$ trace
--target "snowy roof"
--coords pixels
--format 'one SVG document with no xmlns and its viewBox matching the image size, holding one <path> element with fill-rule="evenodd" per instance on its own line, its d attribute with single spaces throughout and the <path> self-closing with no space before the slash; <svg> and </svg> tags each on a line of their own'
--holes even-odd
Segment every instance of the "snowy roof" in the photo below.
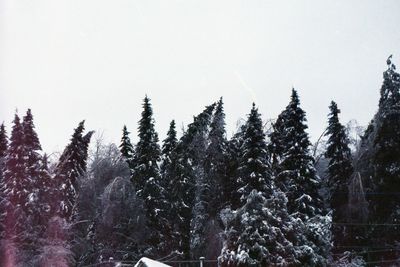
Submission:
<svg viewBox="0 0 400 267">
<path fill-rule="evenodd" d="M 144 257 L 138 261 L 134 267 L 170 267 L 170 266 L 154 260 Z"/>
</svg>

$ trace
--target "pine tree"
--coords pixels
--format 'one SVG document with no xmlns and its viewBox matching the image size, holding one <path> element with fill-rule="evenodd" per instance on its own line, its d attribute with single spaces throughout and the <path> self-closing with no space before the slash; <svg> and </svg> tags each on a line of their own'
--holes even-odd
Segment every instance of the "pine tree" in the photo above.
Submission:
<svg viewBox="0 0 400 267">
<path fill-rule="evenodd" d="M 302 235 L 302 226 L 301 222 L 290 216 L 286 208 L 287 200 L 286 195 L 277 188 L 267 199 L 261 191 L 253 190 L 248 196 L 246 202 L 241 208 L 236 211 L 228 225 L 225 244 L 219 259 L 220 266 L 298 266 L 302 263 L 299 258 L 304 252 L 301 251 L 306 247 L 297 247 L 290 239 L 295 236 L 300 239 L 304 238 Z"/>
<path fill-rule="evenodd" d="M 177 134 L 176 129 L 175 122 L 173 119 L 170 124 L 166 139 L 163 142 L 162 150 L 162 154 L 165 160 L 162 162 L 168 163 L 165 161 L 168 157 L 169 157 L 176 147 L 178 142 L 177 139 Z"/>
<path fill-rule="evenodd" d="M 4 176 L 1 187 L 3 195 L 2 203 L 5 213 L 5 217 L 2 218 L 2 224 L 5 230 L 4 237 L 8 242 L 22 242 L 23 237 L 21 234 L 25 228 L 24 226 L 26 218 L 23 207 L 24 207 L 28 198 L 28 191 L 25 190 L 25 179 L 27 175 L 25 165 L 24 152 L 24 139 L 23 128 L 19 116 L 15 114 L 9 145 L 6 158 Z"/>
<path fill-rule="evenodd" d="M 226 207 L 229 207 L 234 210 L 240 208 L 240 195 L 239 191 L 240 187 L 239 178 L 239 172 L 240 160 L 242 156 L 242 147 L 244 140 L 244 134 L 246 130 L 246 125 L 244 124 L 239 127 L 238 131 L 234 135 L 229 141 L 227 147 L 226 177 L 226 181 L 224 183 L 222 187 L 224 199 L 222 204 Z"/>
<path fill-rule="evenodd" d="M 268 196 L 271 194 L 271 171 L 269 163 L 269 155 L 267 151 L 267 146 L 265 140 L 265 135 L 263 131 L 263 126 L 261 116 L 258 112 L 258 110 L 253 102 L 253 106 L 247 120 L 244 135 L 243 144 L 241 148 L 243 152 L 240 161 L 239 170 L 239 182 L 242 186 L 239 190 L 241 203 L 245 204 L 247 200 L 247 196 L 254 190 L 262 193 Z"/>
<path fill-rule="evenodd" d="M 275 122 L 272 125 L 273 130 L 269 136 L 270 142 L 268 145 L 268 149 L 270 153 L 270 160 L 272 168 L 275 176 L 280 172 L 279 166 L 282 160 L 283 155 L 285 150 L 285 145 L 284 141 L 285 135 L 285 122 L 287 115 L 286 109 L 279 114 L 279 115 Z"/>
<path fill-rule="evenodd" d="M 60 216 L 68 221 L 73 220 L 73 212 L 79 188 L 79 179 L 84 173 L 86 169 L 86 164 L 88 152 L 88 147 L 92 133 L 91 131 L 84 136 L 83 134 L 84 130 L 84 121 L 82 121 L 75 130 L 71 138 L 70 142 L 64 150 L 56 167 L 55 184 L 58 190 L 57 195 L 57 203 L 56 211 Z"/>
<path fill-rule="evenodd" d="M 5 163 L 7 154 L 8 146 L 8 139 L 4 124 L 3 122 L 0 127 L 0 238 L 1 240 L 4 235 L 4 228 L 2 224 L 4 220 L 5 202 L 1 200 L 6 198 L 5 194 L 3 193 L 2 186 L 4 186 L 4 179 Z"/>
<path fill-rule="evenodd" d="M 204 136 L 214 109 L 214 105 L 206 107 L 199 115 L 195 117 L 193 123 L 189 124 L 188 128 L 179 141 L 176 149 L 175 158 L 173 160 L 176 164 L 174 172 L 174 178 L 172 181 L 172 196 L 173 200 L 172 207 L 172 213 L 176 214 L 174 222 L 174 235 L 177 241 L 179 250 L 183 253 L 183 258 L 190 259 L 191 224 L 193 227 L 192 215 L 196 216 L 196 211 L 191 212 L 194 207 L 196 191 L 196 176 L 199 170 L 195 170 L 200 164 L 204 156 L 205 149 L 204 145 Z M 200 205 L 196 210 L 203 209 Z M 201 191 L 197 190 L 197 197 Z M 201 185 L 198 180 L 197 185 Z M 198 200 L 197 203 L 202 204 Z"/>
<path fill-rule="evenodd" d="M 28 191 L 28 198 L 25 207 L 25 211 L 28 216 L 33 217 L 31 222 L 37 226 L 39 218 L 39 212 L 38 208 L 40 205 L 38 197 L 39 193 L 41 189 L 40 173 L 41 157 L 40 153 L 41 151 L 41 147 L 39 139 L 35 130 L 35 127 L 33 123 L 33 117 L 30 109 L 28 109 L 26 114 L 23 119 L 23 123 L 22 123 L 24 135 L 23 145 L 24 147 L 24 154 L 27 174 L 26 181 L 27 179 L 24 189 Z"/>
<path fill-rule="evenodd" d="M 192 172 L 194 178 L 194 190 L 195 196 L 193 205 L 192 216 L 190 223 L 190 246 L 192 257 L 197 258 L 205 254 L 207 240 L 206 239 L 206 230 L 207 224 L 211 219 L 209 211 L 211 202 L 211 184 L 207 175 L 207 171 L 205 167 L 206 163 L 208 143 L 209 143 L 208 137 L 210 125 L 212 117 L 211 113 L 215 106 L 214 104 L 210 106 L 210 113 L 206 112 L 201 113 L 198 117 L 197 126 L 197 131 L 193 138 L 192 142 L 189 146 L 192 155 L 191 160 L 193 161 Z"/>
<path fill-rule="evenodd" d="M 396 71 L 396 67 L 391 61 L 391 57 L 387 60 L 388 68 L 383 75 L 384 80 L 382 85 L 378 111 L 374 119 L 374 124 L 372 137 L 373 139 L 373 154 L 371 160 L 373 167 L 373 187 L 374 193 L 370 199 L 372 212 L 371 211 L 372 220 L 376 223 L 398 223 L 400 220 L 400 215 L 398 211 L 400 208 L 400 187 L 399 183 L 400 177 L 400 74 Z M 377 229 L 373 235 L 377 242 L 385 244 L 391 243 L 400 239 L 400 227 L 393 226 L 389 231 L 381 232 Z"/>
<path fill-rule="evenodd" d="M 225 165 L 227 160 L 227 143 L 225 127 L 225 114 L 223 108 L 223 101 L 221 97 L 216 106 L 210 126 L 210 130 L 208 136 L 208 140 L 209 144 L 206 150 L 206 154 L 204 163 L 205 175 L 205 179 L 210 188 L 207 198 L 209 199 L 210 203 L 209 202 L 208 213 L 214 219 L 218 212 L 223 205 L 225 198 L 223 188 L 227 184 L 226 169 Z"/>
<path fill-rule="evenodd" d="M 57 201 L 56 196 L 56 187 L 54 183 L 54 179 L 51 174 L 49 170 L 48 163 L 48 158 L 47 154 L 44 154 L 41 160 L 41 163 L 39 171 L 40 179 L 39 187 L 40 187 L 38 201 L 40 212 L 39 211 L 40 217 L 40 224 L 46 226 L 48 225 L 50 218 L 56 215 L 54 209 L 52 209 L 53 205 Z"/>
<path fill-rule="evenodd" d="M 172 182 L 175 176 L 175 170 L 177 165 L 177 161 L 176 149 L 178 142 L 177 137 L 177 133 L 175 127 L 175 122 L 173 119 L 170 124 L 166 139 L 163 141 L 162 152 L 162 158 L 160 167 L 161 177 L 161 186 L 165 189 L 166 209 L 166 215 L 169 222 L 173 221 L 176 215 L 172 212 L 173 204 L 174 200 L 172 194 L 173 186 Z M 167 241 L 172 247 L 176 247 L 175 243 L 176 239 L 172 236 L 169 237 L 171 238 Z M 171 235 L 173 234 L 171 231 Z"/>
<path fill-rule="evenodd" d="M 175 150 L 178 143 L 177 137 L 177 133 L 175 127 L 175 122 L 173 119 L 170 124 L 169 130 L 168 130 L 166 139 L 163 141 L 162 152 L 162 160 L 160 168 L 161 173 L 162 177 L 162 184 L 166 191 L 166 196 L 170 203 L 171 200 L 169 196 L 171 193 L 171 180 L 173 176 L 173 171 L 175 167 L 175 162 L 172 160 L 176 158 L 174 154 L 176 153 Z"/>
<path fill-rule="evenodd" d="M 128 166 L 132 167 L 132 162 L 134 155 L 134 149 L 129 137 L 130 132 L 128 132 L 126 125 L 124 125 L 123 130 L 123 134 L 121 139 L 121 143 L 119 147 L 120 149 L 120 151 L 125 160 L 128 164 Z"/>
<path fill-rule="evenodd" d="M 352 162 L 352 155 L 349 146 L 349 142 L 345 128 L 339 121 L 338 115 L 340 112 L 336 103 L 332 101 L 330 107 L 329 124 L 325 135 L 329 137 L 327 144 L 327 149 L 324 156 L 329 159 L 328 172 L 329 203 L 333 213 L 333 223 L 341 223 L 346 222 L 347 215 L 345 210 L 349 200 L 347 199 L 349 182 L 353 171 Z M 343 239 L 344 230 L 342 226 L 334 226 L 333 231 L 334 239 L 336 246 L 340 246 Z"/>
<path fill-rule="evenodd" d="M 276 170 L 275 169 L 277 186 L 281 188 L 282 191 L 286 193 L 289 201 L 288 208 L 290 213 L 296 212 L 301 217 L 306 219 L 322 213 L 322 201 L 318 191 L 320 182 L 317 176 L 313 165 L 314 161 L 309 151 L 310 143 L 308 135 L 305 130 L 307 129 L 305 113 L 300 106 L 300 101 L 297 93 L 293 88 L 290 103 L 280 115 L 282 122 L 281 130 L 278 135 L 279 150 L 278 157 L 280 161 Z M 271 142 L 276 141 L 271 138 Z"/>
<path fill-rule="evenodd" d="M 3 122 L 0 126 L 0 185 L 4 177 L 3 176 L 4 166 L 6 158 L 8 146 L 8 139 L 4 124 Z"/>
<path fill-rule="evenodd" d="M 301 238 L 298 237 L 290 239 L 299 251 L 296 257 L 298 261 L 312 266 L 319 265 L 325 265 L 330 249 L 330 239 L 331 215 L 323 215 L 323 203 L 319 194 L 320 180 L 314 168 L 314 160 L 309 151 L 310 143 L 308 136 L 305 130 L 307 129 L 305 113 L 300 107 L 300 101 L 296 91 L 293 88 L 290 103 L 286 108 L 279 116 L 274 128 L 276 132 L 270 135 L 272 152 L 275 153 L 273 164 L 276 184 L 286 195 L 288 199 L 287 207 L 289 214 L 294 217 L 301 226 L 298 234 Z"/>
<path fill-rule="evenodd" d="M 146 96 L 144 100 L 143 107 L 142 116 L 140 120 L 138 129 L 139 133 L 139 140 L 136 146 L 132 179 L 138 196 L 143 199 L 146 212 L 148 226 L 151 230 L 151 234 L 147 241 L 151 248 L 148 254 L 156 255 L 163 252 L 162 250 L 166 249 L 164 242 L 168 238 L 170 226 L 167 220 L 166 211 L 165 189 L 161 186 L 161 175 L 158 165 L 161 155 L 161 151 L 158 142 L 158 135 L 155 130 L 154 126 L 153 111 L 150 103 L 150 99 Z"/>
</svg>

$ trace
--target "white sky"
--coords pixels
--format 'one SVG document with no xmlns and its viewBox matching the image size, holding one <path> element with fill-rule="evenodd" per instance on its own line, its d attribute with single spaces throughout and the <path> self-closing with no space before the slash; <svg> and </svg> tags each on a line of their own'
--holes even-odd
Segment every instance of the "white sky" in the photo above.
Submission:
<svg viewBox="0 0 400 267">
<path fill-rule="evenodd" d="M 22 115 L 28 107 L 32 108 L 36 127 L 44 149 L 48 152 L 62 149 L 80 120 L 86 119 L 87 128 L 103 132 L 106 140 L 119 143 L 122 126 L 126 123 L 136 143 L 136 130 L 141 111 L 142 100 L 146 92 L 152 100 L 159 139 L 164 139 L 170 120 L 175 119 L 179 125 L 192 121 L 192 116 L 200 112 L 205 105 L 224 97 L 228 133 L 233 132 L 237 120 L 246 116 L 253 100 L 257 103 L 264 119 L 273 118 L 287 105 L 292 85 L 298 89 L 303 107 L 307 113 L 311 135 L 315 138 L 325 129 L 329 102 L 334 99 L 342 110 L 343 122 L 355 118 L 362 124 L 367 124 L 377 107 L 381 82 L 387 56 L 394 53 L 394 62 L 400 66 L 400 0 L 375 1 L 371 0 L 298 1 L 172 0 L 0 0 L 0 121 L 5 121 L 9 132 L 15 108 Z"/>
</svg>

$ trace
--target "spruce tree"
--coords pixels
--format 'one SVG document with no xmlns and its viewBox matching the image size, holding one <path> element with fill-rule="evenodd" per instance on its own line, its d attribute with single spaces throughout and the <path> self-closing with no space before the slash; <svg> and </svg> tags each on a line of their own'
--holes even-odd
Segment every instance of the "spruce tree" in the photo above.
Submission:
<svg viewBox="0 0 400 267">
<path fill-rule="evenodd" d="M 24 225 L 26 221 L 26 215 L 23 209 L 28 198 L 28 191 L 25 190 L 27 173 L 24 156 L 25 157 L 23 128 L 19 116 L 15 114 L 10 140 L 5 163 L 4 176 L 1 187 L 3 196 L 2 205 L 5 213 L 2 219 L 2 223 L 5 230 L 4 239 L 10 242 L 22 242 L 24 237 L 22 233 L 25 228 Z"/>
<path fill-rule="evenodd" d="M 223 188 L 227 183 L 226 171 L 227 151 L 227 143 L 225 127 L 225 115 L 223 107 L 223 101 L 221 97 L 216 106 L 210 126 L 208 137 L 208 146 L 206 150 L 206 154 L 204 163 L 205 175 L 205 179 L 210 188 L 208 198 L 210 202 L 208 209 L 208 214 L 214 219 L 218 212 L 223 205 L 225 197 Z"/>
<path fill-rule="evenodd" d="M 296 212 L 301 217 L 306 219 L 322 213 L 322 201 L 318 191 L 320 184 L 319 178 L 316 174 L 313 164 L 314 160 L 310 154 L 309 148 L 311 144 L 306 129 L 307 129 L 305 113 L 300 106 L 300 101 L 296 90 L 293 89 L 290 103 L 280 115 L 281 123 L 278 141 L 279 145 L 278 155 L 280 161 L 275 172 L 277 185 L 282 191 L 286 193 L 289 201 L 288 208 L 290 213 Z M 276 141 L 271 138 L 271 142 Z"/>
<path fill-rule="evenodd" d="M 247 197 L 246 203 L 234 213 L 233 219 L 229 223 L 227 234 L 227 239 L 219 259 L 219 264 L 224 267 L 233 266 L 292 266 L 300 265 L 300 261 L 296 258 L 301 254 L 301 250 L 292 243 L 289 239 L 296 235 L 301 236 L 301 224 L 287 213 L 287 197 L 277 188 L 267 199 L 263 193 L 253 189 Z"/>
<path fill-rule="evenodd" d="M 262 193 L 268 197 L 272 190 L 271 185 L 272 178 L 271 177 L 271 171 L 269 163 L 269 156 L 267 149 L 261 116 L 258 112 L 258 110 L 253 102 L 253 106 L 247 120 L 245 128 L 243 144 L 241 148 L 242 152 L 239 168 L 239 183 L 242 185 L 239 191 L 241 203 L 244 204 L 247 202 L 247 196 L 254 190 Z"/>
<path fill-rule="evenodd" d="M 124 125 L 123 130 L 122 138 L 121 139 L 121 143 L 119 147 L 120 149 L 120 151 L 123 157 L 130 167 L 132 166 L 132 162 L 134 154 L 134 149 L 129 137 L 130 132 L 128 132 L 126 125 Z"/>
<path fill-rule="evenodd" d="M 245 124 L 240 126 L 238 130 L 229 141 L 227 147 L 226 177 L 226 181 L 224 182 L 222 187 L 224 199 L 223 200 L 223 206 L 228 207 L 234 210 L 240 208 L 240 195 L 239 191 L 240 187 L 239 178 L 239 171 L 240 161 L 242 154 L 242 147 L 244 140 L 244 135 L 246 127 Z"/>
<path fill-rule="evenodd" d="M 370 197 L 372 213 L 372 220 L 376 223 L 395 224 L 400 221 L 400 213 L 398 212 L 400 208 L 400 187 L 399 183 L 400 179 L 400 74 L 396 71 L 396 67 L 391 61 L 391 57 L 387 60 L 388 68 L 383 75 L 384 80 L 381 90 L 381 96 L 379 102 L 379 108 L 374 120 L 373 145 L 373 153 L 371 161 L 373 165 L 373 193 Z M 391 230 L 382 232 L 377 229 L 374 231 L 373 235 L 377 242 L 385 244 L 389 244 L 400 239 L 400 227 L 394 226 L 389 229 Z"/>
<path fill-rule="evenodd" d="M 313 266 L 322 264 L 325 265 L 330 249 L 330 235 L 331 219 L 330 215 L 324 215 L 323 204 L 321 197 L 319 194 L 320 180 L 314 168 L 314 160 L 309 151 L 310 143 L 306 129 L 307 129 L 305 113 L 300 107 L 300 101 L 297 93 L 293 88 L 290 103 L 280 115 L 275 125 L 276 132 L 270 135 L 272 143 L 277 143 L 271 145 L 275 162 L 273 164 L 276 184 L 286 195 L 288 199 L 287 207 L 289 214 L 294 217 L 301 226 L 300 231 L 297 236 L 290 239 L 299 251 L 296 257 L 300 262 Z"/>
<path fill-rule="evenodd" d="M 209 141 L 208 137 L 210 125 L 212 118 L 211 113 L 215 106 L 215 104 L 210 106 L 211 111 L 210 113 L 204 112 L 198 115 L 197 130 L 189 147 L 191 151 L 192 157 L 191 159 L 193 163 L 192 168 L 192 172 L 194 179 L 194 192 L 195 196 L 193 206 L 192 215 L 190 223 L 190 246 L 192 257 L 197 258 L 205 253 L 207 241 L 206 236 L 207 235 L 206 230 L 207 224 L 211 219 L 209 211 L 211 202 L 211 184 L 207 175 L 207 171 L 205 167 L 207 155 L 207 150 Z"/>
<path fill-rule="evenodd" d="M 24 138 L 23 144 L 24 148 L 25 161 L 27 174 L 26 178 L 27 182 L 25 186 L 25 190 L 27 190 L 29 195 L 26 203 L 25 210 L 28 216 L 32 217 L 31 223 L 38 224 L 39 216 L 39 212 L 38 208 L 40 205 L 38 196 L 41 189 L 40 173 L 41 157 L 40 153 L 41 151 L 41 147 L 39 139 L 37 135 L 33 121 L 33 117 L 30 109 L 28 109 L 26 115 L 24 116 L 22 126 L 23 126 Z"/>
<path fill-rule="evenodd" d="M 352 156 L 349 146 L 349 142 L 345 128 L 339 121 L 338 115 L 340 112 L 336 103 L 332 101 L 330 107 L 330 111 L 328 123 L 329 124 L 325 135 L 328 136 L 327 148 L 324 156 L 329 160 L 328 169 L 327 168 L 328 175 L 329 203 L 333 213 L 332 223 L 341 223 L 346 222 L 346 206 L 348 203 L 348 187 L 353 170 L 352 163 Z M 333 233 L 335 245 L 340 246 L 343 239 L 344 230 L 342 226 L 333 226 Z"/>
<path fill-rule="evenodd" d="M 175 150 L 178 143 L 177 137 L 177 133 L 175 127 L 175 122 L 173 119 L 170 124 L 166 139 L 163 141 L 162 152 L 162 160 L 160 168 L 161 173 L 162 177 L 162 182 L 163 186 L 166 190 L 166 194 L 171 195 L 170 189 L 171 191 L 170 185 L 171 187 L 171 180 L 173 176 L 173 171 L 175 162 L 173 162 Z"/>
<path fill-rule="evenodd" d="M 3 166 L 5 158 L 6 158 L 8 146 L 8 140 L 7 133 L 3 122 L 0 126 L 0 164 L 2 164 L 0 170 L 0 176 L 3 173 Z"/>
<path fill-rule="evenodd" d="M 166 159 L 169 157 L 176 147 L 178 142 L 177 137 L 176 127 L 175 122 L 173 119 L 170 123 L 169 130 L 168 130 L 166 139 L 163 141 L 162 152 L 163 158 Z M 164 159 L 163 163 L 165 161 Z"/>
<path fill-rule="evenodd" d="M 68 221 L 72 221 L 77 196 L 79 189 L 79 178 L 85 173 L 88 151 L 88 147 L 92 133 L 91 131 L 84 136 L 83 134 L 84 130 L 84 121 L 82 121 L 74 131 L 69 143 L 64 150 L 56 167 L 55 184 L 58 190 L 57 195 L 57 201 L 55 204 L 59 207 L 54 207 L 60 216 Z"/>
<path fill-rule="evenodd" d="M 8 139 L 4 124 L 3 122 L 0 126 L 0 185 L 4 177 L 3 176 L 4 166 L 6 158 L 8 146 Z"/>
<path fill-rule="evenodd" d="M 148 226 L 151 230 L 151 234 L 147 241 L 151 248 L 150 255 L 156 255 L 163 252 L 165 245 L 163 242 L 168 238 L 170 226 L 167 220 L 166 211 L 165 189 L 161 186 L 161 175 L 158 165 L 161 155 L 161 151 L 158 142 L 158 135 L 155 130 L 154 126 L 153 111 L 150 103 L 150 99 L 146 96 L 144 100 L 143 107 L 142 116 L 139 122 L 138 133 L 139 131 L 139 140 L 136 146 L 132 179 L 134 185 L 138 196 L 143 199 L 146 212 Z"/>
<path fill-rule="evenodd" d="M 47 154 L 44 154 L 41 160 L 40 170 L 40 182 L 39 198 L 40 220 L 40 224 L 46 226 L 52 216 L 56 215 L 51 207 L 56 200 L 55 198 L 56 194 L 56 188 L 54 183 L 54 179 L 51 174 L 48 165 L 48 158 Z"/>
<path fill-rule="evenodd" d="M 4 186 L 4 179 L 5 163 L 7 154 L 8 146 L 8 139 L 4 124 L 3 122 L 0 127 L 0 238 L 1 240 L 4 234 L 4 228 L 2 224 L 3 224 L 5 207 L 5 201 L 2 200 L 6 197 L 4 193 L 3 194 L 2 186 Z"/>
<path fill-rule="evenodd" d="M 174 222 L 175 227 L 174 232 L 178 245 L 178 249 L 182 252 L 185 259 L 190 259 L 191 224 L 193 227 L 192 215 L 196 216 L 196 212 L 191 210 L 194 208 L 196 189 L 196 171 L 199 175 L 199 169 L 195 170 L 201 164 L 199 164 L 204 158 L 200 157 L 205 154 L 204 141 L 204 135 L 207 130 L 212 113 L 214 109 L 214 105 L 210 105 L 205 108 L 202 113 L 195 117 L 193 123 L 189 124 L 188 128 L 180 139 L 176 148 L 175 159 L 172 160 L 176 163 L 174 174 L 174 178 L 172 181 L 172 196 L 173 200 L 172 207 L 172 212 L 176 214 Z M 197 210 L 203 209 L 203 206 L 198 206 Z M 203 191 L 197 190 L 197 196 Z M 202 185 L 198 181 L 197 185 Z M 202 204 L 199 201 L 197 203 Z"/>
<path fill-rule="evenodd" d="M 268 144 L 268 148 L 270 155 L 270 160 L 272 168 L 275 176 L 280 172 L 279 166 L 282 160 L 283 155 L 285 148 L 284 137 L 285 139 L 285 120 L 287 116 L 286 109 L 279 114 L 277 119 L 272 125 L 273 131 L 269 135 L 270 143 Z"/>
</svg>

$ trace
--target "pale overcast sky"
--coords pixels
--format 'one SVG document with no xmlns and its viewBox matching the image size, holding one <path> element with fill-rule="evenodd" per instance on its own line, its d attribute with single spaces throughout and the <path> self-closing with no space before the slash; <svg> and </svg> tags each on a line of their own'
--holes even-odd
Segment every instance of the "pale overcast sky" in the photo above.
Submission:
<svg viewBox="0 0 400 267">
<path fill-rule="evenodd" d="M 342 121 L 354 119 L 366 125 L 376 111 L 386 58 L 394 53 L 394 62 L 400 66 L 400 0 L 377 1 L 373 0 L 292 1 L 178 0 L 0 0 L 0 121 L 5 121 L 9 132 L 15 108 L 22 115 L 28 107 L 32 108 L 38 133 L 44 149 L 48 152 L 62 149 L 80 120 L 86 119 L 87 128 L 103 132 L 107 141 L 119 143 L 122 126 L 126 123 L 132 134 L 132 139 L 136 142 L 136 130 L 141 111 L 142 99 L 146 93 L 151 98 L 155 114 L 156 128 L 163 140 L 170 120 L 176 119 L 178 125 L 186 124 L 207 105 L 223 96 L 227 118 L 227 129 L 230 136 L 238 119 L 246 116 L 255 100 L 264 119 L 273 118 L 287 105 L 292 86 L 298 89 L 309 123 L 309 132 L 315 138 L 325 128 L 329 102 L 334 98 L 342 110 Z"/>
</svg>

